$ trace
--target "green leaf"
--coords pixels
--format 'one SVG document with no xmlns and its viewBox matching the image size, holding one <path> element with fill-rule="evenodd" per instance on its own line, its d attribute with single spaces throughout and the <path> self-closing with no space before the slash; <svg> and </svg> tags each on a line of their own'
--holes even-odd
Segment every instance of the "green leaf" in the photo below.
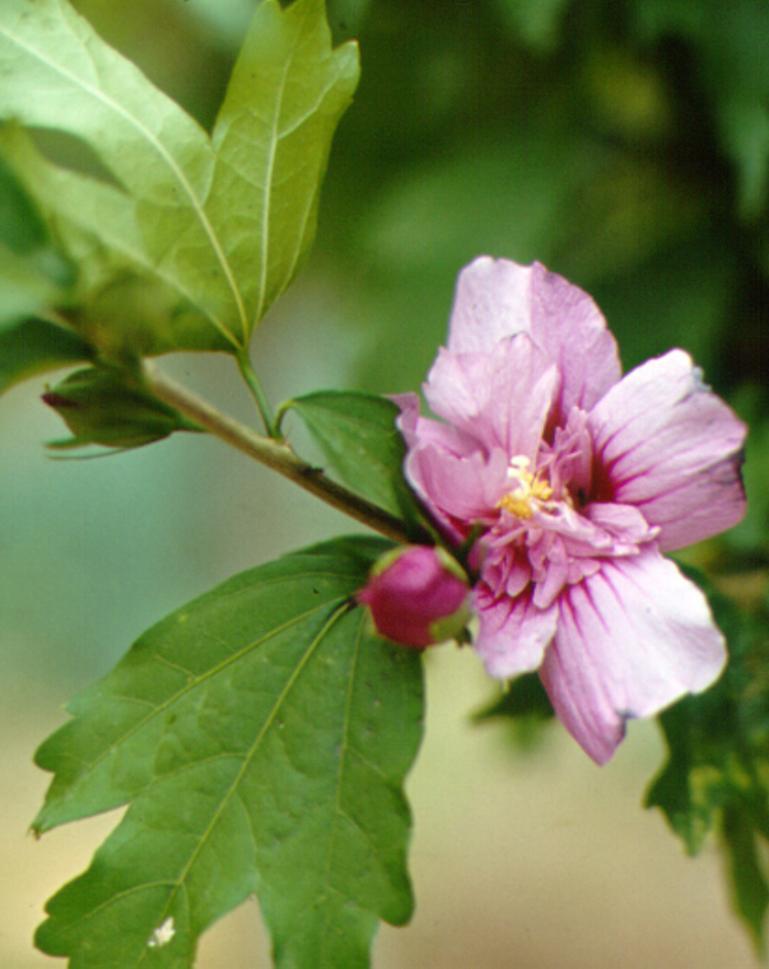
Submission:
<svg viewBox="0 0 769 969">
<path fill-rule="evenodd" d="M 39 312 L 61 295 L 62 291 L 56 282 L 39 269 L 33 262 L 18 255 L 0 242 L 0 327 L 10 322 L 15 322 L 24 317 Z"/>
<path fill-rule="evenodd" d="M 314 236 L 320 187 L 337 122 L 352 98 L 359 76 L 357 45 L 348 42 L 333 51 L 322 0 L 299 0 L 283 11 L 276 2 L 260 3 L 234 70 L 211 138 L 216 156 L 210 205 L 211 217 L 229 244 L 230 254 L 242 284 L 250 328 L 259 322 L 271 304 L 289 285 Z"/>
<path fill-rule="evenodd" d="M 115 245 L 115 236 L 125 239 L 117 251 L 139 250 L 150 269 L 206 314 L 212 349 L 242 347 L 273 299 L 288 285 L 312 238 L 319 187 L 335 126 L 357 83 L 357 53 L 352 44 L 332 52 L 321 0 L 300 0 L 284 12 L 274 0 L 259 4 L 211 140 L 190 116 L 148 82 L 138 69 L 101 41 L 86 22 L 63 0 L 6 0 L 0 9 L 0 114 L 30 125 L 61 129 L 88 142 L 120 184 L 95 189 L 92 180 L 70 181 L 76 192 L 99 195 L 92 215 L 85 215 L 105 245 Z M 71 212 L 80 205 L 79 194 L 68 203 Z M 103 216 L 108 210 L 116 213 L 116 226 Z"/>
<path fill-rule="evenodd" d="M 33 202 L 10 167 L 0 157 L 0 326 L 32 314 L 62 297 L 65 288 L 72 280 L 71 269 L 51 244 L 47 229 Z"/>
<path fill-rule="evenodd" d="M 686 572 L 705 586 L 716 619 L 727 639 L 730 651 L 729 666 L 719 682 L 704 694 L 685 698 L 660 716 L 669 752 L 667 761 L 647 792 L 646 805 L 660 807 L 691 855 L 699 852 L 709 831 L 718 830 L 729 858 L 735 906 L 760 948 L 763 944 L 769 874 L 756 849 L 758 843 L 766 847 L 769 836 L 769 624 L 765 615 L 755 616 L 738 610 L 730 601 L 712 591 L 691 569 Z"/>
<path fill-rule="evenodd" d="M 766 949 L 765 928 L 767 911 L 769 911 L 769 887 L 765 865 L 761 860 L 758 845 L 759 840 L 750 824 L 741 812 L 726 810 L 724 814 L 722 840 L 728 863 L 728 872 L 731 883 L 734 908 L 750 932 L 758 955 L 764 957 Z"/>
<path fill-rule="evenodd" d="M 56 773 L 44 806 L 33 825 L 37 832 L 132 801 L 123 821 L 97 853 L 90 868 L 48 902 L 49 920 L 39 929 L 37 944 L 49 954 L 70 956 L 76 969 L 111 969 L 153 965 L 178 968 L 191 965 L 198 936 L 212 922 L 256 892 L 271 931 L 277 966 L 327 969 L 364 967 L 378 916 L 398 925 L 409 918 L 413 902 L 404 863 L 410 820 L 401 785 L 417 751 L 423 722 L 420 656 L 370 635 L 366 614 L 350 599 L 389 542 L 353 537 L 321 545 L 242 573 L 176 612 L 142 636 L 115 670 L 72 703 L 73 720 L 43 744 L 37 763 Z"/>
<path fill-rule="evenodd" d="M 409 522 L 417 522 L 421 516 L 420 508 L 404 477 L 403 468 L 406 450 L 404 441 L 395 423 L 401 411 L 394 402 L 383 397 L 361 392 L 339 391 L 319 391 L 285 402 L 280 411 L 293 411 L 300 417 L 340 480 L 357 493 L 392 514 L 405 517 Z"/>
<path fill-rule="evenodd" d="M 22 254 L 32 251 L 48 243 L 48 235 L 42 219 L 11 169 L 0 158 L 0 243 L 8 247 L 11 251 Z"/>
<path fill-rule="evenodd" d="M 202 314 L 194 312 L 175 287 L 174 279 L 147 258 L 131 200 L 117 188 L 87 176 L 59 167 L 46 158 L 22 129 L 8 125 L 0 134 L 0 153 L 29 191 L 78 269 L 78 280 L 66 303 L 73 304 L 68 316 L 80 333 L 106 357 L 120 358 L 126 354 L 152 355 L 180 349 L 199 350 L 226 350 L 230 345 Z"/>
<path fill-rule="evenodd" d="M 41 373 L 88 360 L 92 354 L 90 347 L 74 334 L 46 322 L 38 320 L 26 320 L 0 331 L 0 394 L 18 382 Z"/>
</svg>

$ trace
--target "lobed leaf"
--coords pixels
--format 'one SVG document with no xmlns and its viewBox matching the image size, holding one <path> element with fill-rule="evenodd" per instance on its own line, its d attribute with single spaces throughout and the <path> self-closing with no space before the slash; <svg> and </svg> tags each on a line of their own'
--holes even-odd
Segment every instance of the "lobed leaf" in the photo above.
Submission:
<svg viewBox="0 0 769 969">
<path fill-rule="evenodd" d="M 313 236 L 319 188 L 335 126 L 358 81 L 357 51 L 350 43 L 333 52 L 322 0 L 299 0 L 284 12 L 275 0 L 260 3 L 211 138 L 180 107 L 153 86 L 137 68 L 104 43 L 65 0 L 5 0 L 0 9 L 0 115 L 28 125 L 60 129 L 89 143 L 119 184 L 112 186 L 49 169 L 43 177 L 62 183 L 64 217 L 93 233 L 103 244 L 153 272 L 206 315 L 209 349 L 240 349 L 275 297 L 288 285 Z"/>
<path fill-rule="evenodd" d="M 371 563 L 390 545 L 377 539 L 355 538 L 323 544 L 240 574 L 175 613 L 142 636 L 114 671 L 72 703 L 73 720 L 50 738 L 38 752 L 38 764 L 57 773 L 34 828 L 39 831 L 131 801 L 123 821 L 96 854 L 91 867 L 52 899 L 36 941 L 49 954 L 70 956 L 75 969 L 190 966 L 198 936 L 213 921 L 256 892 L 273 936 L 276 964 L 283 967 L 363 967 L 378 917 L 398 924 L 408 919 L 413 902 L 404 863 L 410 816 L 401 788 L 420 741 L 422 713 L 420 657 L 370 635 L 367 617 L 349 598 L 364 582 Z"/>
<path fill-rule="evenodd" d="M 339 391 L 318 391 L 286 402 L 280 410 L 295 412 L 319 446 L 329 464 L 342 482 L 360 495 L 394 515 L 405 517 L 411 523 L 417 522 L 421 516 L 420 508 L 404 477 L 403 466 L 406 450 L 404 441 L 395 423 L 400 411 L 396 404 L 386 398 L 361 392 Z"/>
</svg>

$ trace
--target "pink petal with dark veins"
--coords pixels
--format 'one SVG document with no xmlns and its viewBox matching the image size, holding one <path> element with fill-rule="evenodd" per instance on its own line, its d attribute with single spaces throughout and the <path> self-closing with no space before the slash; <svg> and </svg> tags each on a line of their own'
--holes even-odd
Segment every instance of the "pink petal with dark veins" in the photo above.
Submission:
<svg viewBox="0 0 769 969">
<path fill-rule="evenodd" d="M 608 760 L 623 737 L 627 718 L 651 717 L 683 695 L 702 691 L 718 677 L 727 658 L 723 638 L 715 625 L 703 593 L 653 547 L 636 556 L 605 561 L 598 573 L 567 589 L 559 600 L 558 631 L 544 659 L 540 674 L 559 718 L 589 755 L 600 764 Z"/>
<path fill-rule="evenodd" d="M 636 506 L 650 525 L 660 526 L 659 545 L 666 551 L 686 546 L 734 526 L 745 514 L 745 498 L 740 476 L 741 450 L 747 429 L 728 406 L 701 383 L 700 374 L 685 351 L 675 350 L 637 367 L 609 391 L 588 416 L 596 451 L 616 501 Z"/>
<path fill-rule="evenodd" d="M 494 677 L 505 679 L 539 668 L 546 650 L 554 635 L 557 621 L 557 609 L 554 605 L 545 611 L 534 606 L 528 593 L 523 593 L 513 600 L 505 596 L 496 598 L 482 582 L 475 590 L 475 605 L 481 626 L 474 646 L 483 659 L 488 672 Z"/>
</svg>

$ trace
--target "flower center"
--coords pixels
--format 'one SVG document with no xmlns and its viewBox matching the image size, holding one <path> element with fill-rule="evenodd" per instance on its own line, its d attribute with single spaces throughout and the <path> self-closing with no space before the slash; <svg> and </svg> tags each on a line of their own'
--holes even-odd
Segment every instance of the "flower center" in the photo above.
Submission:
<svg viewBox="0 0 769 969">
<path fill-rule="evenodd" d="M 512 458 L 508 467 L 507 476 L 513 489 L 503 496 L 496 506 L 505 510 L 515 517 L 525 520 L 531 519 L 540 504 L 547 502 L 552 498 L 553 490 L 550 485 L 539 477 L 538 473 L 532 473 L 529 469 L 531 461 L 526 455 L 517 455 Z"/>
</svg>

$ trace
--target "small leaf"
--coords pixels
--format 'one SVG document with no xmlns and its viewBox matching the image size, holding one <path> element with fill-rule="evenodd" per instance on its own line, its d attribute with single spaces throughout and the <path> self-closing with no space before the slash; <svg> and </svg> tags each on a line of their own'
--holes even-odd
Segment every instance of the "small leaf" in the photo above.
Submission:
<svg viewBox="0 0 769 969">
<path fill-rule="evenodd" d="M 72 703 L 73 719 L 41 746 L 37 763 L 57 773 L 34 827 L 39 831 L 132 801 L 123 821 L 97 853 L 90 868 L 49 901 L 49 919 L 38 931 L 37 943 L 49 954 L 69 955 L 77 969 L 112 969 L 154 965 L 178 969 L 191 965 L 198 936 L 209 924 L 256 892 L 273 937 L 277 966 L 298 969 L 328 969 L 366 967 L 368 947 L 379 917 L 400 925 L 409 918 L 413 903 L 404 861 L 410 820 L 401 785 L 419 744 L 422 716 L 420 657 L 370 635 L 365 613 L 350 600 L 378 556 L 390 546 L 381 540 L 350 538 L 318 546 L 242 573 L 168 617 L 140 638 L 116 669 Z"/>
<path fill-rule="evenodd" d="M 11 327 L 0 330 L 0 394 L 18 382 L 41 373 L 88 360 L 92 354 L 90 347 L 74 334 L 46 322 L 38 320 L 25 320 Z"/>
<path fill-rule="evenodd" d="M 400 411 L 396 404 L 386 398 L 360 392 L 318 391 L 286 402 L 281 410 L 296 412 L 322 451 L 327 461 L 343 483 L 365 498 L 392 514 L 406 517 L 409 522 L 417 522 L 421 515 L 419 507 L 404 478 L 405 443 L 395 423 Z"/>
</svg>

